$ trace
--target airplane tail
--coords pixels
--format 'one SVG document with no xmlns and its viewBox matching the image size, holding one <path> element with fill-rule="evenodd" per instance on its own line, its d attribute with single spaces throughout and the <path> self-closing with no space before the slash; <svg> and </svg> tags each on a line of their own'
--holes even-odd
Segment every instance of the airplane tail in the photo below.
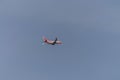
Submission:
<svg viewBox="0 0 120 80">
<path fill-rule="evenodd" d="M 46 41 L 47 39 L 47 38 L 43 36 L 43 41 Z"/>
</svg>

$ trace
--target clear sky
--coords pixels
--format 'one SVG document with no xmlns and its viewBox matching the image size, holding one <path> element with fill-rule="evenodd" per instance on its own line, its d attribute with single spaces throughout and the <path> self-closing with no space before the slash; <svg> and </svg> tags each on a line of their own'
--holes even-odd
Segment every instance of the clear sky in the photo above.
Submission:
<svg viewBox="0 0 120 80">
<path fill-rule="evenodd" d="M 0 0 L 0 80 L 120 80 L 120 0 Z M 57 36 L 63 43 L 63 45 L 58 45 L 54 46 L 48 45 L 42 45 L 42 36 L 46 36 L 50 39 L 54 39 Z"/>
</svg>

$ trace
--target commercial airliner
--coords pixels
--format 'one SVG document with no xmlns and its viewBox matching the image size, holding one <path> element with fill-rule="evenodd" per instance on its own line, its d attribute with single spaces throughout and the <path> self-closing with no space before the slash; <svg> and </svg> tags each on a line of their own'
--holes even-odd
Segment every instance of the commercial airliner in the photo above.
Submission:
<svg viewBox="0 0 120 80">
<path fill-rule="evenodd" d="M 57 36 L 55 39 L 56 40 L 50 40 L 45 37 L 43 37 L 43 41 L 48 44 L 54 45 L 57 44 L 62 44 L 62 42 L 58 40 Z"/>
</svg>

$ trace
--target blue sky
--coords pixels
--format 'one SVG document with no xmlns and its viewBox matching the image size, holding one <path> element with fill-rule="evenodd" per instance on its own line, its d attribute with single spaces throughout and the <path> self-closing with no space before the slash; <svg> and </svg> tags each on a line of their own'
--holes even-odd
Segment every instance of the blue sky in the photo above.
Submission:
<svg viewBox="0 0 120 80">
<path fill-rule="evenodd" d="M 120 57 L 119 59 L 120 53 L 120 13 L 120 1 L 116 0 L 28 0 L 1 0 L 0 3 L 0 61 L 0 79 L 3 80 L 120 80 Z M 63 43 L 63 45 L 49 46 L 51 45 L 42 45 L 42 36 L 46 36 L 50 39 L 54 39 L 57 36 Z"/>
</svg>

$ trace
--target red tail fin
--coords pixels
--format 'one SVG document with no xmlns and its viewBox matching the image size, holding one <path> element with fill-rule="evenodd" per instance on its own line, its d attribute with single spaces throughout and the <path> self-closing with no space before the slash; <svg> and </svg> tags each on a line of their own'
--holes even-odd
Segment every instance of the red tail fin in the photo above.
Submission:
<svg viewBox="0 0 120 80">
<path fill-rule="evenodd" d="M 44 42 L 48 39 L 47 38 L 43 36 L 43 40 Z"/>
</svg>

